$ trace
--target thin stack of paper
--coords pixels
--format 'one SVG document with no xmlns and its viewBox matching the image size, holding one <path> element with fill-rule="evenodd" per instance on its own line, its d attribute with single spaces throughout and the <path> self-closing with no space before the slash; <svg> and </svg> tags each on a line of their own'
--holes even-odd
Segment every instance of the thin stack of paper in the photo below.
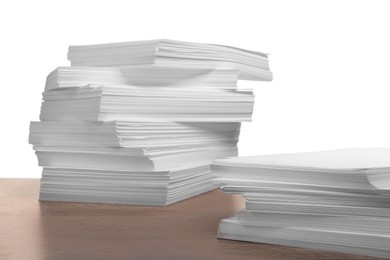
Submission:
<svg viewBox="0 0 390 260">
<path fill-rule="evenodd" d="M 43 94 L 44 101 L 42 105 L 40 120 L 72 120 L 105 121 L 119 120 L 124 121 L 147 121 L 154 122 L 158 121 L 195 122 L 233 122 L 250 121 L 253 109 L 254 97 L 252 91 L 241 91 L 233 90 L 229 91 L 217 90 L 210 90 L 191 88 L 182 89 L 165 87 L 137 87 L 125 85 L 120 86 L 100 87 L 90 86 L 75 88 L 59 88 L 52 91 L 48 91 Z"/>
<path fill-rule="evenodd" d="M 116 121 L 103 122 L 69 121 L 42 121 L 40 122 L 31 122 L 30 127 L 30 142 L 38 146 L 73 146 L 114 147 L 145 147 L 150 146 L 159 147 L 168 146 L 201 145 L 217 146 L 218 145 L 226 145 L 235 146 L 238 141 L 240 129 L 240 123 L 192 123 L 158 122 L 138 122 Z"/>
<path fill-rule="evenodd" d="M 218 158 L 236 156 L 241 121 L 251 121 L 254 99 L 252 90 L 237 90 L 237 79 L 248 74 L 248 69 L 254 69 L 253 79 L 259 72 L 253 68 L 263 63 L 262 73 L 269 75 L 267 55 L 228 47 L 199 44 L 186 44 L 170 41 L 154 41 L 153 50 L 162 48 L 168 42 L 180 45 L 173 48 L 177 53 L 163 63 L 158 62 L 163 52 L 151 51 L 151 41 L 88 46 L 71 46 L 68 51 L 73 67 L 59 67 L 48 75 L 41 109 L 40 122 L 31 122 L 29 142 L 33 144 L 40 166 L 44 167 L 41 183 L 40 200 L 110 203 L 119 203 L 141 205 L 168 205 L 215 188 L 210 181 L 210 162 Z M 172 61 L 185 52 L 189 55 L 181 58 L 184 63 Z"/>
<path fill-rule="evenodd" d="M 246 200 L 246 207 L 235 217 L 222 220 L 219 227 L 219 238 L 301 247 L 390 258 L 390 149 L 378 148 L 372 149 L 349 149 L 319 152 L 230 158 L 217 160 L 212 163 L 213 182 L 220 186 L 223 191 L 234 194 L 242 194 Z"/>
<path fill-rule="evenodd" d="M 74 66 L 68 67 L 62 66 L 52 71 L 48 76 L 46 82 L 45 90 L 68 87 L 80 87 L 89 85 L 104 86 L 126 85 L 138 87 L 142 86 L 155 87 L 163 87 L 165 86 L 182 88 L 201 88 L 212 89 L 235 90 L 237 86 L 237 81 L 238 73 L 236 69 L 217 69 L 185 68 L 177 67 L 173 68 L 139 65 L 135 65 L 124 68 L 106 67 L 86 67 Z"/>
<path fill-rule="evenodd" d="M 178 41 L 163 39 L 158 40 L 141 41 L 79 46 L 69 46 L 68 58 L 71 62 L 72 66 L 91 66 L 108 67 L 112 66 L 116 67 L 134 65 L 150 65 L 166 67 L 211 68 L 234 68 L 239 70 L 239 79 L 256 80 L 272 80 L 272 74 L 269 69 L 269 64 L 267 54 L 259 52 L 245 50 L 228 46 Z"/>
</svg>

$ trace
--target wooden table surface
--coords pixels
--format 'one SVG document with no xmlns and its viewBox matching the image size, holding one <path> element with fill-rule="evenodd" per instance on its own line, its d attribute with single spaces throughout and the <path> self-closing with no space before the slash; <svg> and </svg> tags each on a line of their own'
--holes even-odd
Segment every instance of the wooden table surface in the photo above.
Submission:
<svg viewBox="0 0 390 260">
<path fill-rule="evenodd" d="M 218 224 L 220 220 L 234 215 L 245 205 L 242 197 L 228 195 L 218 190 L 166 207 L 146 207 L 119 205 L 73 203 L 51 202 L 38 202 L 39 186 L 39 179 L 0 179 L 0 260 L 16 259 L 20 260 L 49 259 L 184 259 L 319 259 L 378 259 L 367 257 L 296 248 L 226 240 L 216 239 Z"/>
</svg>

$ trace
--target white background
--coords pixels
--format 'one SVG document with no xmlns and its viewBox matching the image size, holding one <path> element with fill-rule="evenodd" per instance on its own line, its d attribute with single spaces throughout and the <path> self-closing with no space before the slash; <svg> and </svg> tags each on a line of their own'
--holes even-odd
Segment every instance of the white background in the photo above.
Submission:
<svg viewBox="0 0 390 260">
<path fill-rule="evenodd" d="M 243 124 L 239 146 L 241 155 L 320 150 L 347 147 L 390 146 L 390 125 L 389 121 L 390 103 L 390 8 L 385 1 L 232 1 L 166 1 L 71 1 L 4 1 L 0 2 L 1 103 L 1 166 L 0 177 L 40 177 L 41 170 L 31 146 L 27 144 L 29 121 L 39 119 L 40 103 L 46 75 L 57 66 L 70 64 L 66 58 L 68 45 L 103 43 L 110 42 L 164 38 L 188 41 L 223 44 L 270 53 L 270 63 L 275 79 L 271 82 L 239 82 L 240 86 L 253 86 L 256 90 L 256 101 L 253 122 Z"/>
</svg>

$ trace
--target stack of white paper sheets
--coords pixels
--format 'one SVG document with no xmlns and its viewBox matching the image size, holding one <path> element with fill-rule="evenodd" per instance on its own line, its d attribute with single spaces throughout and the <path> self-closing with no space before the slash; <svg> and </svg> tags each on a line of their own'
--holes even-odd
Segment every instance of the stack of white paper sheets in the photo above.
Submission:
<svg viewBox="0 0 390 260">
<path fill-rule="evenodd" d="M 211 177 L 209 163 L 215 159 L 236 156 L 241 121 L 251 121 L 254 99 L 252 90 L 237 90 L 237 81 L 239 77 L 263 80 L 259 75 L 264 72 L 270 78 L 267 55 L 233 48 L 211 45 L 183 43 L 163 40 L 88 46 L 71 46 L 68 51 L 73 67 L 59 67 L 50 73 L 47 78 L 39 122 L 31 122 L 29 142 L 33 144 L 40 166 L 44 167 L 41 183 L 40 200 L 110 203 L 119 203 L 141 205 L 168 205 L 215 188 L 210 181 Z M 169 44 L 178 44 L 172 57 L 164 62 L 157 62 L 165 52 L 155 51 Z M 253 75 L 249 77 L 248 70 L 253 70 Z M 186 57 L 180 57 L 183 51 L 187 53 Z M 262 67 L 259 71 L 255 70 L 256 65 Z M 173 61 L 180 58 L 184 63 Z"/>
<path fill-rule="evenodd" d="M 106 67 L 86 67 L 74 66 L 68 67 L 62 66 L 52 71 L 48 76 L 46 82 L 45 90 L 68 87 L 80 87 L 90 85 L 105 86 L 126 85 L 138 87 L 144 86 L 151 87 L 163 87 L 165 86 L 182 88 L 202 88 L 214 90 L 218 89 L 229 90 L 235 90 L 237 86 L 238 70 L 231 68 L 218 69 L 214 68 L 204 69 L 199 68 L 163 67 L 135 65 L 124 68 Z"/>
<path fill-rule="evenodd" d="M 230 158 L 216 160 L 212 165 L 213 182 L 220 186 L 223 191 L 234 194 L 242 194 L 246 200 L 246 207 L 235 217 L 222 220 L 219 227 L 219 238 L 301 247 L 381 257 L 390 257 L 390 149 L 379 148 L 365 149 L 349 149 L 319 152 Z"/>
<path fill-rule="evenodd" d="M 69 46 L 68 58 L 71 62 L 72 66 L 80 66 L 119 67 L 133 65 L 150 65 L 166 67 L 211 68 L 234 68 L 238 70 L 240 79 L 257 80 L 272 80 L 272 74 L 269 69 L 269 64 L 267 54 L 259 52 L 245 50 L 228 46 L 178 41 L 163 39 L 158 40 L 141 41 L 79 46 Z"/>
<path fill-rule="evenodd" d="M 38 146 L 72 146 L 115 147 L 146 147 L 151 146 L 156 147 L 171 146 L 206 145 L 212 146 L 221 145 L 235 146 L 238 141 L 240 130 L 240 123 L 186 123 L 164 122 L 139 122 L 117 121 L 104 122 L 70 121 L 43 121 L 39 122 L 31 122 L 30 127 L 30 142 Z"/>
<path fill-rule="evenodd" d="M 219 90 L 210 90 L 191 88 L 182 89 L 165 87 L 137 87 L 125 85 L 120 86 L 100 87 L 90 86 L 75 88 L 59 88 L 52 91 L 48 91 L 43 94 L 44 101 L 42 105 L 40 120 L 73 120 L 106 121 L 118 120 L 127 121 L 150 121 L 203 122 L 233 122 L 250 121 L 253 109 L 254 97 L 252 91 L 241 91 L 233 90 L 229 91 Z"/>
</svg>

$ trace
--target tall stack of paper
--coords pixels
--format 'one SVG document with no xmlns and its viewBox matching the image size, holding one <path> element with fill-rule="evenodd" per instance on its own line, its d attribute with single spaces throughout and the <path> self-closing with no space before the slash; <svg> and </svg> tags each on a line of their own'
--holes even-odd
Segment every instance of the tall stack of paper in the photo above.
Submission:
<svg viewBox="0 0 390 260">
<path fill-rule="evenodd" d="M 246 207 L 235 217 L 222 220 L 219 227 L 219 238 L 319 249 L 381 257 L 390 257 L 390 149 L 376 148 L 374 149 L 347 149 L 321 152 L 275 155 L 220 159 L 212 163 L 212 173 L 215 178 L 213 182 L 220 186 L 223 191 L 234 194 L 242 194 L 246 200 Z"/>
<path fill-rule="evenodd" d="M 262 80 L 270 80 L 272 76 L 268 69 L 268 60 L 265 54 L 237 49 L 231 47 L 161 40 L 84 46 L 70 46 L 68 56 L 72 63 L 72 67 L 59 67 L 49 74 L 47 78 L 39 122 L 31 122 L 29 142 L 34 145 L 40 166 L 44 167 L 41 183 L 40 199 L 45 200 L 152 205 L 168 205 L 213 189 L 209 165 L 212 160 L 236 155 L 241 121 L 251 121 L 254 98 L 252 90 L 237 90 L 237 78 L 242 78 Z"/>
</svg>

